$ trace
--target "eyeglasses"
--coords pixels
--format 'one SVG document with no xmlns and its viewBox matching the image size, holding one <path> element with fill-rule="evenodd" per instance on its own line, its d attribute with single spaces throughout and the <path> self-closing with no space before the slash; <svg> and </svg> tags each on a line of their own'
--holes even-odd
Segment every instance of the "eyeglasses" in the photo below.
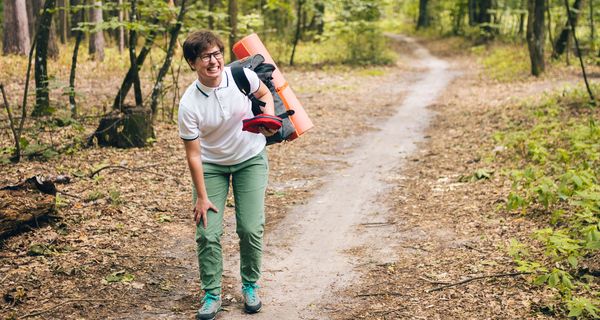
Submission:
<svg viewBox="0 0 600 320">
<path fill-rule="evenodd" d="M 213 57 L 217 60 L 219 60 L 223 58 L 223 52 L 219 50 L 214 52 L 202 55 L 199 58 L 204 62 L 208 62 L 212 59 L 210 58 Z"/>
</svg>

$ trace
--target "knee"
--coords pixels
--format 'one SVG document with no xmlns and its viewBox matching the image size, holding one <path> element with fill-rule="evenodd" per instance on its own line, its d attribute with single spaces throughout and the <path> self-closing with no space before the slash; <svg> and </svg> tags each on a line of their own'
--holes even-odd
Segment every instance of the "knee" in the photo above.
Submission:
<svg viewBox="0 0 600 320">
<path fill-rule="evenodd" d="M 196 241 L 199 246 L 204 246 L 209 245 L 220 244 L 221 233 L 217 232 L 211 232 L 205 229 L 202 230 L 199 230 L 196 235 Z M 203 227 L 198 227 L 201 228 Z"/>
<path fill-rule="evenodd" d="M 255 225 L 241 225 L 237 227 L 236 231 L 240 239 L 261 239 L 263 235 L 264 229 L 264 225 L 262 224 L 259 224 Z"/>
</svg>

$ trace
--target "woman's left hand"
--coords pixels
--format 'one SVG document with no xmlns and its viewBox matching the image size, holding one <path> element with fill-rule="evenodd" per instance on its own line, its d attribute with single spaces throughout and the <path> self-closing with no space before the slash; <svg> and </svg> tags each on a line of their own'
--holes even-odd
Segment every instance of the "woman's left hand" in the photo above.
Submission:
<svg viewBox="0 0 600 320">
<path fill-rule="evenodd" d="M 264 135 L 265 137 L 269 137 L 275 134 L 278 130 L 276 129 L 270 129 L 263 126 L 262 125 L 259 129 L 260 133 Z"/>
</svg>

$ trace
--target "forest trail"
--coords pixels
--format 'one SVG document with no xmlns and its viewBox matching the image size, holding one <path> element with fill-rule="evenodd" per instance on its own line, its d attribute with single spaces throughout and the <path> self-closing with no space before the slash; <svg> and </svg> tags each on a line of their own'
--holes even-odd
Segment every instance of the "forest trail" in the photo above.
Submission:
<svg viewBox="0 0 600 320">
<path fill-rule="evenodd" d="M 387 208 L 378 206 L 378 197 L 383 195 L 388 187 L 385 180 L 402 161 L 416 149 L 416 143 L 422 140 L 432 114 L 427 108 L 446 87 L 453 76 L 447 69 L 447 63 L 434 57 L 424 48 L 409 38 L 394 35 L 394 40 L 406 43 L 414 50 L 415 62 L 423 71 L 409 87 L 404 99 L 400 101 L 401 87 L 396 90 L 397 96 L 388 97 L 396 106 L 397 112 L 380 126 L 381 130 L 361 136 L 356 149 L 344 159 L 350 166 L 325 178 L 325 183 L 306 204 L 296 207 L 279 223 L 277 228 L 267 233 L 265 237 L 265 251 L 263 264 L 262 293 L 264 307 L 260 314 L 253 315 L 251 319 L 322 319 L 327 316 L 320 312 L 316 306 L 325 300 L 334 290 L 351 285 L 357 260 L 348 252 L 358 247 L 368 248 L 366 255 L 377 264 L 393 261 L 394 255 L 388 249 L 403 235 L 396 235 L 391 228 L 370 228 L 357 232 L 358 225 L 384 223 L 388 220 Z M 231 253 L 226 259 L 226 275 L 238 277 L 238 264 L 237 253 Z M 246 319 L 240 307 L 227 309 L 218 319 Z"/>
</svg>

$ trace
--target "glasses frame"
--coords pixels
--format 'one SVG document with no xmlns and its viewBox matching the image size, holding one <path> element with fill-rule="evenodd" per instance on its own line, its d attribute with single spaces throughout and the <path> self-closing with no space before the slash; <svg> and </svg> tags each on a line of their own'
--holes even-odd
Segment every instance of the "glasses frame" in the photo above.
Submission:
<svg viewBox="0 0 600 320">
<path fill-rule="evenodd" d="M 219 50 L 216 51 L 202 55 L 198 57 L 202 62 L 206 63 L 210 62 L 213 57 L 218 61 L 218 60 L 223 59 L 223 51 Z"/>
</svg>

